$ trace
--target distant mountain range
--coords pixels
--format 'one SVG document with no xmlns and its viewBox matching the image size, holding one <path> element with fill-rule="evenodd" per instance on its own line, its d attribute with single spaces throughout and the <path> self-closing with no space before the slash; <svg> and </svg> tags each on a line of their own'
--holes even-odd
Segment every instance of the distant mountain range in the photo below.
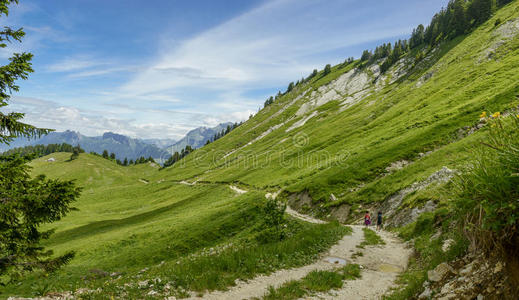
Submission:
<svg viewBox="0 0 519 300">
<path fill-rule="evenodd" d="M 0 144 L 0 153 L 13 148 L 41 144 L 45 145 L 66 143 L 74 146 L 79 145 L 87 152 L 95 152 L 100 154 L 105 150 L 116 155 L 121 160 L 125 158 L 134 160 L 142 156 L 146 158 L 150 156 L 161 163 L 176 151 L 180 151 L 188 145 L 196 149 L 204 145 L 207 140 L 211 140 L 216 133 L 223 130 L 233 123 L 222 123 L 215 127 L 211 128 L 202 127 L 192 130 L 186 134 L 186 136 L 178 141 L 171 139 L 136 139 L 110 132 L 106 132 L 102 136 L 90 137 L 83 135 L 78 132 L 68 130 L 63 132 L 52 132 L 38 139 L 16 138 L 10 145 Z"/>
<path fill-rule="evenodd" d="M 204 146 L 207 141 L 212 140 L 215 134 L 219 133 L 227 128 L 227 126 L 231 126 L 234 124 L 230 122 L 226 123 L 222 123 L 213 128 L 201 127 L 192 130 L 187 133 L 185 137 L 174 143 L 164 148 L 171 154 L 175 152 L 179 152 L 188 145 L 195 149 Z"/>
</svg>

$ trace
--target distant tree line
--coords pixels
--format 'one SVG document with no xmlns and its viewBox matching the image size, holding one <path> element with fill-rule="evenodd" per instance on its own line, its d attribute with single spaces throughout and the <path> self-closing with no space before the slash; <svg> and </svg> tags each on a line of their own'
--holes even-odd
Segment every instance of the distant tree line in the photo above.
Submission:
<svg viewBox="0 0 519 300">
<path fill-rule="evenodd" d="M 361 57 L 361 62 L 365 62 L 365 65 L 370 64 L 379 59 L 385 59 L 381 66 L 381 72 L 384 73 L 405 54 L 409 53 L 412 50 L 421 47 L 433 47 L 444 41 L 451 40 L 459 36 L 466 34 L 488 20 L 492 15 L 495 10 L 513 0 L 450 0 L 446 8 L 434 15 L 430 23 L 427 27 L 421 24 L 416 27 L 408 40 L 400 40 L 393 44 L 389 43 L 376 47 L 374 52 L 370 50 L 365 50 Z M 416 58 L 419 60 L 424 57 L 423 53 L 419 52 Z"/>
<path fill-rule="evenodd" d="M 182 149 L 180 153 L 178 152 L 176 152 L 164 163 L 163 168 L 165 168 L 171 166 L 189 154 L 195 150 L 189 145 L 188 145 L 183 149 Z"/>
<path fill-rule="evenodd" d="M 101 155 L 95 152 L 90 152 L 90 154 L 97 156 L 99 156 L 109 160 L 113 161 L 119 165 L 123 166 L 127 166 L 140 164 L 147 163 L 155 163 L 155 161 L 151 156 L 147 158 L 146 159 L 143 155 L 134 161 L 133 159 L 127 160 L 129 159 L 125 158 L 121 162 L 121 160 L 117 158 L 115 153 L 110 153 L 106 150 L 103 150 L 102 154 Z"/>
<path fill-rule="evenodd" d="M 69 144 L 63 143 L 61 144 L 52 144 L 44 145 L 40 144 L 32 146 L 27 146 L 14 148 L 9 150 L 2 153 L 3 156 L 8 156 L 14 154 L 19 154 L 22 156 L 29 156 L 33 155 L 35 157 L 42 157 L 54 153 L 60 152 L 77 153 L 76 157 L 81 153 L 86 152 L 79 146 L 73 146 Z"/>
<path fill-rule="evenodd" d="M 514 0 L 450 0 L 446 8 L 434 15 L 430 23 L 427 27 L 421 24 L 414 29 L 409 39 L 399 40 L 394 43 L 386 43 L 375 48 L 375 50 L 364 50 L 360 59 L 361 66 L 366 66 L 373 63 L 378 60 L 385 59 L 380 67 L 383 74 L 403 56 L 418 48 L 427 46 L 433 47 L 443 41 L 450 40 L 469 32 L 489 19 L 496 10 Z M 276 96 L 271 96 L 264 101 L 264 108 L 272 104 L 280 97 L 290 92 L 295 88 L 319 75 L 319 71 L 315 68 L 309 76 L 298 81 L 289 83 L 286 92 L 282 93 L 279 91 Z M 320 77 L 326 76 L 332 72 L 332 68 L 330 64 L 326 64 Z M 357 61 L 352 57 L 348 57 L 338 68 L 342 68 Z M 416 57 L 417 60 L 421 60 L 424 56 L 423 52 L 419 51 Z"/>
<path fill-rule="evenodd" d="M 226 129 L 222 129 L 222 131 L 218 132 L 210 139 L 206 141 L 205 145 L 207 145 L 221 138 L 229 133 L 238 127 L 243 124 L 243 122 L 237 123 L 235 121 L 235 123 L 231 125 L 227 125 Z"/>
</svg>

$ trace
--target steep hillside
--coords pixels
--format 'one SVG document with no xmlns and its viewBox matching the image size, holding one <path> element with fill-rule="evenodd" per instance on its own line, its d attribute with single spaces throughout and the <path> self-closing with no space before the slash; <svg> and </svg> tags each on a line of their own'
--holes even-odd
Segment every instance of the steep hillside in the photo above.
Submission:
<svg viewBox="0 0 519 300">
<path fill-rule="evenodd" d="M 122 168 L 109 161 L 87 154 L 67 163 L 68 154 L 56 154 L 57 162 L 48 162 L 46 157 L 34 160 L 34 175 L 45 173 L 54 178 L 75 179 L 84 189 L 76 211 L 52 226 L 58 229 L 46 245 L 57 251 L 76 250 L 76 258 L 61 271 L 51 275 L 37 274 L 20 284 L 6 286 L 6 294 L 25 296 L 67 291 L 95 299 L 118 298 L 150 298 L 207 296 L 263 274 L 273 276 L 284 270 L 315 264 L 329 248 L 352 231 L 334 221 L 357 223 L 365 210 L 382 211 L 388 223 L 413 244 L 417 254 L 398 282 L 406 284 L 389 299 L 405 299 L 415 297 L 425 289 L 424 282 L 435 277 L 426 272 L 448 260 L 459 259 L 467 248 L 466 241 L 444 221 L 447 216 L 449 180 L 471 162 L 473 148 L 490 137 L 489 127 L 480 117 L 481 111 L 500 112 L 503 117 L 518 118 L 510 113 L 519 106 L 519 2 L 515 1 L 498 11 L 494 17 L 469 34 L 431 47 L 424 46 L 403 57 L 384 73 L 379 70 L 383 60 L 364 66 L 358 61 L 333 66 L 329 74 L 319 73 L 280 97 L 249 120 L 222 138 L 193 152 L 171 167 L 160 170 L 148 164 Z M 337 278 L 340 283 L 349 275 L 342 271 L 302 274 L 287 286 L 268 289 L 267 297 L 278 299 L 297 287 L 324 293 L 333 288 L 326 285 L 308 287 L 305 278 Z M 386 231 L 380 237 L 366 229 L 363 242 L 354 249 L 365 247 L 377 254 L 378 244 L 402 245 Z M 327 224 L 316 224 L 282 216 L 282 208 L 273 199 L 277 197 L 298 211 L 331 222 Z M 394 265 L 371 264 L 366 253 L 364 276 L 387 272 L 393 273 L 383 293 L 402 268 Z M 313 219 L 288 210 L 292 215 L 308 221 Z M 352 238 L 362 240 L 361 231 L 355 229 Z M 359 250 L 346 258 L 362 257 L 365 253 Z M 379 283 L 384 277 L 368 277 Z"/>
<path fill-rule="evenodd" d="M 175 166 L 167 171 L 173 178 L 203 181 L 238 181 L 247 185 L 275 190 L 282 189 L 289 194 L 308 194 L 313 201 L 307 205 L 313 206 L 318 203 L 323 215 L 336 213 L 340 219 L 347 219 L 350 209 L 364 203 L 382 207 L 394 195 L 417 182 L 424 181 L 444 168 L 455 169 L 463 165 L 470 154 L 465 149 L 485 137 L 485 130 L 476 130 L 481 128 L 479 117 L 481 111 L 502 112 L 509 110 L 519 104 L 518 67 L 519 24 L 517 6 L 514 2 L 468 36 L 463 36 L 430 49 L 419 49 L 427 54 L 423 60 L 415 61 L 413 54 L 403 58 L 384 74 L 380 73 L 379 63 L 360 69 L 356 63 L 335 66 L 328 76 L 319 75 L 283 96 L 226 137 L 188 156 L 183 163 Z M 430 199 L 422 198 L 415 205 L 422 205 Z M 502 21 L 495 26 L 497 19 Z"/>
</svg>

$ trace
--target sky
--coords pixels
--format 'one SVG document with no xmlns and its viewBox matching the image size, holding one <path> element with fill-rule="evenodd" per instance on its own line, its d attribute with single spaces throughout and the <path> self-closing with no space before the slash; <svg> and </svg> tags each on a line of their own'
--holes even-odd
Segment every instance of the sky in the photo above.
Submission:
<svg viewBox="0 0 519 300">
<path fill-rule="evenodd" d="M 92 137 L 110 131 L 138 138 L 180 138 L 191 129 L 202 126 L 214 126 L 222 122 L 245 120 L 259 109 L 269 96 L 286 89 L 288 83 L 309 75 L 313 69 L 321 69 L 327 64 L 337 64 L 351 56 L 358 58 L 364 49 L 371 49 L 380 44 L 407 37 L 419 23 L 427 24 L 435 13 L 447 4 L 447 0 L 195 0 L 49 0 L 39 1 L 21 0 L 19 5 L 12 5 L 9 16 L 0 18 L 0 26 L 23 27 L 27 34 L 22 43 L 14 43 L 7 48 L 0 49 L 0 63 L 5 64 L 14 51 L 34 53 L 33 64 L 34 71 L 27 81 L 19 81 L 20 91 L 13 94 L 10 105 L 1 110 L 26 113 L 24 122 L 58 131 L 73 130 Z"/>
</svg>

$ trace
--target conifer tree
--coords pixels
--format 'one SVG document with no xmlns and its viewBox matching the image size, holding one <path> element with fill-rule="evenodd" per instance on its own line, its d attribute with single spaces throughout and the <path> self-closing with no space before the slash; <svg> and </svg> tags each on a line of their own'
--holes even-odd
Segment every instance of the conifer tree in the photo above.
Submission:
<svg viewBox="0 0 519 300">
<path fill-rule="evenodd" d="M 331 73 L 331 65 L 329 64 L 327 64 L 324 69 L 323 76 L 325 76 Z"/>
<path fill-rule="evenodd" d="M 294 87 L 294 82 L 290 82 L 287 88 L 287 93 L 292 91 Z"/>
<path fill-rule="evenodd" d="M 70 159 L 71 161 L 77 159 L 79 156 L 80 152 L 80 148 L 78 147 L 74 147 L 73 150 L 72 155 L 71 153 Z"/>
<path fill-rule="evenodd" d="M 0 285 L 17 280 L 25 273 L 37 269 L 48 271 L 53 271 L 72 259 L 74 254 L 69 252 L 57 257 L 52 257 L 52 251 L 45 249 L 40 243 L 51 235 L 52 230 L 42 231 L 42 225 L 59 220 L 71 210 L 71 204 L 79 197 L 80 189 L 76 187 L 72 181 L 63 181 L 55 179 L 47 179 L 43 174 L 35 177 L 30 175 L 30 169 L 28 163 L 33 157 L 13 154 L 0 156 Z M 8 64 L 0 67 L 0 107 L 8 106 L 10 99 L 11 92 L 19 90 L 16 80 L 27 79 L 29 73 L 33 72 L 31 65 L 32 53 L 15 53 L 9 60 Z M 5 114 L 0 111 L 0 143 L 9 143 L 14 137 L 25 137 L 29 138 L 38 137 L 49 132 L 49 129 L 41 129 L 31 125 L 20 122 L 25 114 L 14 112 Z M 15 41 L 20 42 L 25 33 L 22 29 L 14 30 L 8 27 L 4 27 L 0 32 L 0 48 L 6 48 L 8 42 Z M 0 0 L 0 16 L 8 15 L 10 4 L 17 4 L 18 0 Z"/>
<path fill-rule="evenodd" d="M 452 5 L 453 7 L 452 23 L 453 23 L 452 27 L 456 36 L 464 34 L 467 29 L 468 26 L 464 4 L 464 0 L 455 0 Z"/>
</svg>

